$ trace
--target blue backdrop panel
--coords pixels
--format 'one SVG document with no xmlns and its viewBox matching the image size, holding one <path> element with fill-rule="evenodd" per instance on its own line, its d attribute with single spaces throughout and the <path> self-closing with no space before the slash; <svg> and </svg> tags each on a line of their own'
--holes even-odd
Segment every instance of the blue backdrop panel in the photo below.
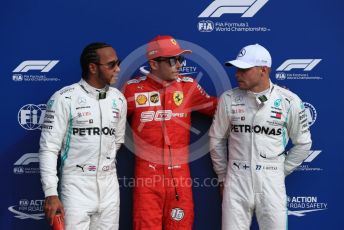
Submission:
<svg viewBox="0 0 344 230">
<path fill-rule="evenodd" d="M 40 182 L 38 156 L 41 118 L 45 111 L 45 104 L 53 92 L 80 79 L 79 55 L 86 44 L 96 41 L 104 41 L 113 45 L 122 61 L 120 79 L 116 86 L 121 88 L 124 82 L 134 76 L 145 74 L 147 67 L 144 54 L 145 44 L 157 34 L 170 34 L 177 38 L 182 45 L 194 51 L 183 64 L 182 73 L 193 75 L 210 94 L 218 96 L 224 91 L 236 86 L 233 69 L 224 69 L 222 63 L 235 57 L 238 51 L 245 45 L 259 43 L 268 48 L 272 55 L 272 81 L 289 88 L 300 96 L 305 103 L 309 117 L 314 144 L 306 161 L 291 175 L 286 178 L 290 229 L 343 229 L 340 215 L 343 202 L 344 187 L 341 179 L 344 175 L 342 150 L 343 124 L 340 120 L 343 102 L 340 94 L 344 80 L 341 72 L 344 34 L 343 26 L 342 1 L 303 1 L 243 0 L 239 2 L 234 0 L 171 1 L 122 1 L 100 0 L 48 1 L 38 0 L 16 1 L 3 0 L 0 9 L 1 47 L 2 55 L 0 67 L 2 108 L 1 116 L 3 123 L 1 135 L 0 172 L 3 187 L 0 191 L 0 229 L 49 229 L 43 214 L 43 195 Z M 194 185 L 195 215 L 194 229 L 221 229 L 221 203 L 210 158 L 207 152 L 207 130 L 211 120 L 197 113 L 193 115 L 193 126 L 202 132 L 192 135 L 191 154 L 193 159 L 190 163 Z M 119 152 L 117 165 L 121 188 L 121 202 L 120 229 L 131 229 L 132 197 L 132 185 L 130 181 L 133 176 L 134 156 L 131 152 L 130 135 L 129 129 L 126 139 L 130 141 Z M 255 222 L 251 229 L 259 229 Z"/>
</svg>

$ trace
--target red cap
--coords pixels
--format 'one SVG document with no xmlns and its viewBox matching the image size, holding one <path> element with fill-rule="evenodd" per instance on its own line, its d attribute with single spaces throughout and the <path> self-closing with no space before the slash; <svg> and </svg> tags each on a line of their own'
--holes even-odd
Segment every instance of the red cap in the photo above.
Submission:
<svg viewBox="0 0 344 230">
<path fill-rule="evenodd" d="M 147 58 L 150 60 L 159 57 L 170 57 L 177 56 L 183 54 L 189 54 L 193 51 L 189 50 L 185 50 L 180 47 L 178 43 L 173 37 L 169 36 L 164 36 L 158 35 L 152 40 L 148 43 L 147 48 Z"/>
</svg>

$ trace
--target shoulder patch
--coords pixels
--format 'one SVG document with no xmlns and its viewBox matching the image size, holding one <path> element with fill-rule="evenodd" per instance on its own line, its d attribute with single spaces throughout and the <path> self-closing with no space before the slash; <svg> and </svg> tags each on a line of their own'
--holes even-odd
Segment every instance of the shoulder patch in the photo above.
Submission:
<svg viewBox="0 0 344 230">
<path fill-rule="evenodd" d="M 66 86 L 68 87 L 64 87 L 63 89 L 59 90 L 59 94 L 62 95 L 68 93 L 73 92 L 75 88 L 70 86 Z"/>
<path fill-rule="evenodd" d="M 127 80 L 127 85 L 140 82 L 138 79 L 133 79 L 128 81 Z"/>
<path fill-rule="evenodd" d="M 131 84 L 138 83 L 141 81 L 146 80 L 146 76 L 141 76 L 141 77 L 129 80 L 128 82 L 127 80 L 127 85 Z"/>
<path fill-rule="evenodd" d="M 290 89 L 283 88 L 279 86 L 275 85 L 276 90 L 284 99 L 290 103 L 296 98 L 298 98 L 298 96 L 294 93 L 289 90 Z"/>
<path fill-rule="evenodd" d="M 202 85 L 197 84 L 197 88 L 201 94 L 202 95 L 206 97 L 206 98 L 210 98 L 210 97 L 207 93 L 201 86 Z"/>
<path fill-rule="evenodd" d="M 180 79 L 184 82 L 192 82 L 195 80 L 193 78 L 189 77 L 183 77 Z"/>
</svg>

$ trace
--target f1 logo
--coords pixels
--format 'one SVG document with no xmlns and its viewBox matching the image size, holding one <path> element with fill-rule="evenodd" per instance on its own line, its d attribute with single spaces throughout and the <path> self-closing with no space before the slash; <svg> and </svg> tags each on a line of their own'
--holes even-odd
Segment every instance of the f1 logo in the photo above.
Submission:
<svg viewBox="0 0 344 230">
<path fill-rule="evenodd" d="M 58 60 L 26 60 L 28 61 L 24 61 L 16 67 L 13 71 L 14 72 L 27 72 L 31 70 L 41 70 L 41 72 L 48 72 L 60 61 Z"/>
<path fill-rule="evenodd" d="M 309 153 L 308 157 L 303 161 L 305 162 L 310 162 L 314 160 L 322 151 L 320 150 L 310 150 Z"/>
<path fill-rule="evenodd" d="M 220 17 L 224 14 L 242 14 L 241 18 L 242 17 L 252 17 L 270 0 L 214 0 L 198 17 L 202 18 L 207 17 L 216 17 L 216 18 Z"/>
<path fill-rule="evenodd" d="M 310 71 L 323 59 L 287 59 L 283 64 L 278 67 L 276 71 L 289 71 L 293 69 L 302 69 L 305 71 Z"/>
<path fill-rule="evenodd" d="M 31 163 L 39 163 L 39 158 L 38 153 L 27 153 L 25 154 L 18 159 L 14 164 L 15 165 L 27 165 Z"/>
</svg>

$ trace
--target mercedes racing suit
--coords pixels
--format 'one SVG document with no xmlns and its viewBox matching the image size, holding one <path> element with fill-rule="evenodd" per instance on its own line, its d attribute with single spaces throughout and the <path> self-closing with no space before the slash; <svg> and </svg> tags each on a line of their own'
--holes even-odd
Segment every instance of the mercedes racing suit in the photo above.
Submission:
<svg viewBox="0 0 344 230">
<path fill-rule="evenodd" d="M 193 78 L 179 76 L 177 80 L 172 82 L 164 82 L 151 75 L 128 81 L 124 90 L 124 94 L 128 102 L 128 116 L 131 116 L 131 125 L 135 147 L 136 160 L 135 171 L 134 206 L 134 229 L 147 229 L 151 230 L 160 229 L 192 229 L 194 213 L 193 206 L 192 188 L 188 163 L 190 134 L 191 112 L 196 110 L 212 117 L 216 107 L 217 99 L 209 96 Z"/>
<path fill-rule="evenodd" d="M 253 93 L 236 88 L 225 92 L 221 97 L 219 103 L 209 135 L 210 139 L 211 155 L 215 171 L 218 175 L 220 181 L 224 181 L 222 225 L 223 230 L 246 230 L 250 228 L 251 220 L 254 210 L 261 230 L 281 230 L 287 228 L 287 203 L 284 177 L 291 173 L 308 155 L 312 143 L 306 113 L 302 102 L 295 94 L 270 82 L 270 87 L 265 94 L 258 96 Z M 290 137 L 294 145 L 286 155 L 285 148 Z M 227 158 L 227 141 L 228 143 L 228 161 Z"/>
<path fill-rule="evenodd" d="M 118 229 L 119 219 L 119 188 L 115 163 L 116 153 L 124 139 L 126 118 L 127 104 L 123 94 L 115 88 L 107 87 L 100 92 L 82 79 L 80 82 L 63 88 L 55 93 L 48 102 L 41 134 L 39 154 L 42 186 L 46 197 L 58 194 L 57 189 L 58 179 L 56 171 L 58 155 L 61 154 L 60 182 L 60 198 L 64 206 L 66 229 L 101 229 L 105 230 Z"/>
</svg>

